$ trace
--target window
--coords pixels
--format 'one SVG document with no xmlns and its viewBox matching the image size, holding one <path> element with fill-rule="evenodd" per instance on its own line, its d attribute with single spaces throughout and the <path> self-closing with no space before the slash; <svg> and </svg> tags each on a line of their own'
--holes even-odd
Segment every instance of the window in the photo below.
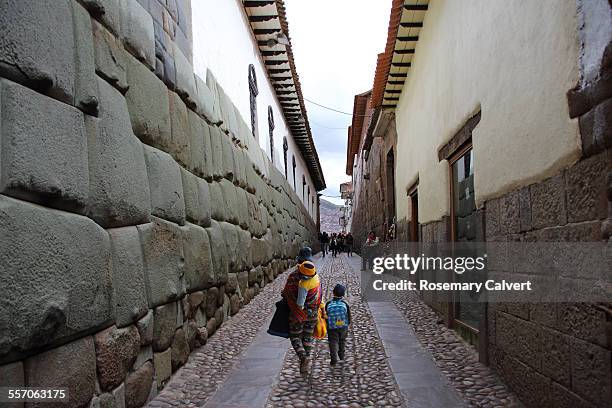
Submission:
<svg viewBox="0 0 612 408">
<path fill-rule="evenodd" d="M 473 152 L 470 144 L 459 151 L 449 159 L 451 175 L 451 204 L 452 226 L 452 240 L 460 242 L 469 241 L 473 241 L 475 238 L 473 222 L 474 222 L 473 215 L 476 210 L 474 188 Z"/>
<path fill-rule="evenodd" d="M 307 208 L 309 206 L 310 198 L 310 186 L 308 186 L 307 189 L 307 199 L 306 204 Z"/>
<path fill-rule="evenodd" d="M 304 203 L 306 203 L 305 194 L 305 190 L 306 182 L 304 174 L 302 177 L 302 199 Z"/>
<path fill-rule="evenodd" d="M 467 143 L 449 158 L 450 169 L 451 227 L 451 240 L 457 242 L 477 241 L 477 219 L 478 215 L 475 203 L 474 176 L 474 158 L 471 141 Z M 478 336 L 481 323 L 484 321 L 485 305 L 473 301 L 473 297 L 478 294 L 466 291 L 462 291 L 455 295 L 453 310 L 453 326 L 465 340 L 474 345 L 478 344 L 479 340 Z M 485 283 L 485 272 L 480 273 L 476 271 L 468 277 L 455 276 L 456 280 L 460 282 L 464 281 Z M 466 256 L 477 256 L 475 254 L 466 253 Z"/>
<path fill-rule="evenodd" d="M 474 116 L 470 117 L 451 139 L 438 150 L 438 157 L 440 161 L 447 160 L 449 167 L 450 228 L 449 241 L 456 242 L 482 242 L 484 234 L 483 227 L 482 212 L 477 211 L 475 203 L 474 172 L 474 153 L 472 149 L 472 132 L 481 120 L 481 114 L 479 110 Z M 476 291 L 461 291 L 453 295 L 453 300 L 449 305 L 447 322 L 468 342 L 473 345 L 478 345 L 480 357 L 486 356 L 486 338 L 478 335 L 482 325 L 485 323 L 486 303 L 479 303 L 475 301 L 479 295 Z M 454 280 L 458 282 L 475 282 L 484 283 L 486 279 L 486 270 L 484 271 L 474 271 L 468 276 L 452 274 Z M 463 245 L 454 246 L 462 257 L 478 256 L 476 248 Z"/>
<path fill-rule="evenodd" d="M 284 168 L 284 172 L 286 179 L 288 178 L 287 165 L 287 157 L 288 147 L 287 138 L 285 137 L 283 137 L 283 148 Z"/>
<path fill-rule="evenodd" d="M 250 97 L 251 128 L 252 134 L 256 140 L 258 139 L 257 124 L 257 113 L 256 98 L 258 94 L 257 81 L 254 66 L 253 64 L 250 64 L 248 70 L 248 77 Z"/>
<path fill-rule="evenodd" d="M 268 106 L 268 117 L 269 133 L 270 155 L 270 159 L 273 164 L 274 162 L 274 142 L 273 131 L 275 126 L 274 123 L 273 111 L 271 106 Z"/>
<path fill-rule="evenodd" d="M 315 209 L 314 202 L 314 194 L 311 198 L 311 216 L 314 216 L 314 210 Z"/>
<path fill-rule="evenodd" d="M 294 190 L 297 194 L 296 181 L 296 176 L 295 172 L 296 168 L 295 156 L 293 154 L 292 158 L 292 162 L 293 180 L 293 184 Z"/>
</svg>

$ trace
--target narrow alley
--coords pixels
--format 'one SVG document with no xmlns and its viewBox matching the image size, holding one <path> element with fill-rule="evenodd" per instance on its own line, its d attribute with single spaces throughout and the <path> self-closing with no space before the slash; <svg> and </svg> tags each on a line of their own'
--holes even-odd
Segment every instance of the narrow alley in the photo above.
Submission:
<svg viewBox="0 0 612 408">
<path fill-rule="evenodd" d="M 260 408 L 612 408 L 612 0 L 0 0 L 0 408 L 130 408 L 153 407 Z"/>
<path fill-rule="evenodd" d="M 475 354 L 455 333 L 441 325 L 436 315 L 416 298 L 410 300 L 398 298 L 394 304 L 362 301 L 360 290 L 360 256 L 341 254 L 337 257 L 317 257 L 316 263 L 321 275 L 326 299 L 331 297 L 331 287 L 338 282 L 347 285 L 347 297 L 355 323 L 348 339 L 346 361 L 339 367 L 329 366 L 329 353 L 326 340 L 317 341 L 314 352 L 315 358 L 310 374 L 304 379 L 299 373 L 298 360 L 287 339 L 272 338 L 265 332 L 286 277 L 287 271 L 264 288 L 259 296 L 221 327 L 208 343 L 193 353 L 186 364 L 173 377 L 166 387 L 148 406 L 153 407 L 187 406 L 192 407 L 313 407 L 330 406 L 343 408 L 374 407 L 521 407 L 513 395 L 487 367 L 479 363 Z"/>
</svg>

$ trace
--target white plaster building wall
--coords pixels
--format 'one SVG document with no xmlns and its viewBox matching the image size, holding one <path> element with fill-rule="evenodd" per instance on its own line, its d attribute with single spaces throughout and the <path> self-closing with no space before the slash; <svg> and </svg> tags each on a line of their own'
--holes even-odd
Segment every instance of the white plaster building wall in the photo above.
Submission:
<svg viewBox="0 0 612 408">
<path fill-rule="evenodd" d="M 398 219 L 407 218 L 407 206 L 403 205 L 406 189 L 412 180 L 419 176 L 419 222 L 425 223 L 449 214 L 448 163 L 438 161 L 437 152 L 476 111 L 482 109 L 482 117 L 473 134 L 476 203 L 479 207 L 488 199 L 555 174 L 578 159 L 580 154 L 580 141 L 577 121 L 569 118 L 566 94 L 579 80 L 579 43 L 577 27 L 577 7 L 575 1 L 437 0 L 430 3 L 411 68 L 396 109 L 397 143 L 396 196 Z"/>
<path fill-rule="evenodd" d="M 241 2 L 237 0 L 192 0 L 193 48 L 193 62 L 195 73 L 205 80 L 207 68 L 211 71 L 228 96 L 238 109 L 246 123 L 250 126 L 250 98 L 248 78 L 248 65 L 253 64 L 255 69 L 259 93 L 257 97 L 257 121 L 260 146 L 270 159 L 270 149 L 268 123 L 268 106 L 272 106 L 275 124 L 274 135 L 274 164 L 284 175 L 283 150 L 283 137 L 287 137 L 288 142 L 287 165 L 287 177 L 290 185 L 293 186 L 292 173 L 292 155 L 296 160 L 296 195 L 302 199 L 302 174 L 306 177 L 307 186 L 310 186 L 311 196 L 316 195 L 316 190 L 302 155 L 290 134 L 272 86 L 268 78 Z M 306 193 L 303 203 L 314 219 L 316 215 L 316 211 Z"/>
</svg>

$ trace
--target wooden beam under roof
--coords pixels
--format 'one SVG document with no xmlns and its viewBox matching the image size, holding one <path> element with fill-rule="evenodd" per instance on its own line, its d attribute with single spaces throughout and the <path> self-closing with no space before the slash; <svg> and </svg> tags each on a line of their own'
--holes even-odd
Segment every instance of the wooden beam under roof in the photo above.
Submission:
<svg viewBox="0 0 612 408">
<path fill-rule="evenodd" d="M 244 6 L 248 8 L 257 7 L 261 7 L 275 4 L 275 0 L 247 0 L 243 2 Z"/>
<path fill-rule="evenodd" d="M 401 27 L 408 28 L 422 28 L 423 26 L 423 22 L 401 22 L 400 25 Z"/>
<path fill-rule="evenodd" d="M 255 23 L 260 22 L 264 22 L 276 19 L 278 19 L 278 15 L 250 15 L 249 17 L 249 21 Z"/>
<path fill-rule="evenodd" d="M 403 42 L 418 41 L 419 37 L 417 36 L 398 36 L 397 39 L 398 41 Z"/>
<path fill-rule="evenodd" d="M 254 28 L 253 31 L 256 36 L 259 35 L 270 34 L 274 34 L 282 31 L 281 28 Z"/>
<path fill-rule="evenodd" d="M 292 70 L 289 68 L 268 68 L 267 70 L 270 75 L 275 74 L 277 74 L 289 72 Z"/>
<path fill-rule="evenodd" d="M 265 60 L 264 63 L 268 66 L 275 65 L 279 65 L 288 64 L 288 60 Z"/>
<path fill-rule="evenodd" d="M 400 55 L 409 54 L 413 54 L 415 53 L 415 49 L 406 49 L 402 50 L 394 50 L 394 53 Z"/>
<path fill-rule="evenodd" d="M 404 7 L 406 10 L 415 11 L 424 11 L 428 10 L 428 5 L 426 4 L 405 4 Z"/>
<path fill-rule="evenodd" d="M 286 54 L 286 50 L 265 50 L 261 51 L 262 56 L 266 57 L 269 56 L 276 56 Z"/>
</svg>

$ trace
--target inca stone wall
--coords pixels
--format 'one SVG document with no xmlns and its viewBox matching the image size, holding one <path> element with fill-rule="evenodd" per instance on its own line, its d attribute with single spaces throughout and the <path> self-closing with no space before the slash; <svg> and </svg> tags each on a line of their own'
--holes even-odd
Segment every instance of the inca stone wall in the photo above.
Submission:
<svg viewBox="0 0 612 408">
<path fill-rule="evenodd" d="M 210 71 L 205 79 L 192 74 L 190 0 L 4 0 L 0 8 L 0 385 L 70 388 L 71 406 L 140 406 L 155 395 L 193 350 L 291 263 L 301 245 L 313 242 L 317 227 L 280 172 L 270 164 L 246 124 Z"/>
</svg>

